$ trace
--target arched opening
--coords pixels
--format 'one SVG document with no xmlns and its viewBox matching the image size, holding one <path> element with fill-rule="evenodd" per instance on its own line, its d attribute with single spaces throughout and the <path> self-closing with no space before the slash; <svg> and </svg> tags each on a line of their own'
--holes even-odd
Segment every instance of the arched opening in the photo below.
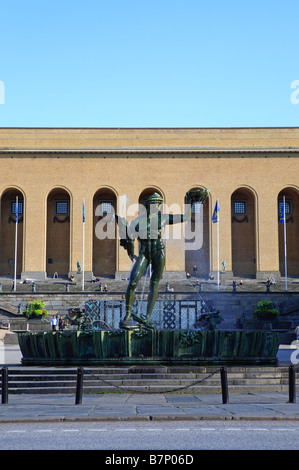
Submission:
<svg viewBox="0 0 299 470">
<path fill-rule="evenodd" d="M 232 268 L 234 276 L 247 276 L 252 277 L 256 276 L 256 217 L 255 198 L 253 192 L 247 188 L 239 188 L 231 195 L 231 215 L 232 251 Z"/>
<path fill-rule="evenodd" d="M 117 199 L 115 194 L 110 188 L 100 188 L 95 194 L 93 200 L 93 212 L 94 216 L 93 231 L 93 276 L 114 276 L 116 271 L 116 253 L 117 227 L 114 219 L 109 222 L 108 218 L 116 212 Z"/>
<path fill-rule="evenodd" d="M 286 187 L 278 194 L 278 216 L 279 254 L 279 267 L 281 276 L 285 277 L 285 261 L 284 238 L 284 224 L 280 222 L 280 216 L 282 209 L 283 198 L 285 198 L 286 229 L 286 239 L 287 261 L 287 276 L 299 276 L 299 253 L 298 246 L 299 224 L 299 192 L 294 188 Z"/>
<path fill-rule="evenodd" d="M 164 201 L 164 197 L 162 193 L 163 192 L 158 189 L 153 187 L 149 187 L 149 188 L 144 189 L 141 193 L 139 197 L 138 204 L 143 205 L 146 200 L 152 195 L 155 193 L 159 194 L 162 198 Z"/>
<path fill-rule="evenodd" d="M 209 230 L 209 217 L 210 211 L 209 206 L 210 202 L 208 197 L 203 203 L 193 203 L 191 215 L 191 227 L 186 225 L 186 230 L 188 230 L 188 236 L 185 240 L 185 271 L 192 275 L 194 266 L 196 265 L 198 276 L 206 279 L 210 273 L 210 248 L 209 241 L 210 237 Z M 189 190 L 202 189 L 204 188 L 194 187 Z M 188 201 L 185 197 L 185 205 Z"/>
<path fill-rule="evenodd" d="M 23 248 L 24 203 L 23 195 L 20 190 L 13 188 L 8 188 L 3 194 L 1 198 L 1 232 L 0 255 L 0 274 L 4 276 L 14 276 L 16 237 L 17 239 L 17 260 L 16 273 L 18 277 L 21 275 L 22 270 Z M 18 214 L 17 237 L 16 236 L 16 201 L 18 197 Z"/>
<path fill-rule="evenodd" d="M 48 277 L 53 277 L 56 273 L 60 276 L 68 276 L 70 265 L 70 197 L 68 192 L 61 188 L 54 188 L 49 194 L 47 200 L 47 221 L 46 244 L 46 271 Z"/>
</svg>

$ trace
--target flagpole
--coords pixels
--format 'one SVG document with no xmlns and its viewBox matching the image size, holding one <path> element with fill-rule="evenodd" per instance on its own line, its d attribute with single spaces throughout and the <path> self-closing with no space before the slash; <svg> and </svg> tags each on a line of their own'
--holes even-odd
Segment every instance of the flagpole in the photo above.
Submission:
<svg viewBox="0 0 299 470">
<path fill-rule="evenodd" d="M 15 254 L 14 273 L 14 291 L 16 291 L 16 282 L 17 264 L 17 245 L 18 239 L 17 241 L 18 229 L 18 196 L 16 196 L 16 216 L 15 235 Z"/>
<path fill-rule="evenodd" d="M 220 278 L 219 261 L 220 263 L 219 256 L 219 227 L 220 217 L 219 212 L 218 197 L 217 199 L 218 216 L 217 225 L 217 289 L 219 292 L 220 286 Z"/>
<path fill-rule="evenodd" d="M 285 265 L 285 289 L 287 292 L 287 252 L 286 233 L 286 215 L 285 200 L 285 196 L 283 196 L 283 213 L 284 231 L 284 247 Z"/>
<path fill-rule="evenodd" d="M 219 259 L 219 219 L 220 221 L 219 214 L 219 210 L 218 197 L 216 200 L 216 203 L 212 217 L 212 221 L 213 223 L 217 223 L 217 289 L 219 292 L 220 286 L 220 278 Z"/>
<path fill-rule="evenodd" d="M 85 198 L 83 198 L 83 238 L 82 236 L 83 243 L 82 252 L 83 250 L 82 261 L 82 291 L 84 291 L 84 278 L 85 260 Z"/>
</svg>

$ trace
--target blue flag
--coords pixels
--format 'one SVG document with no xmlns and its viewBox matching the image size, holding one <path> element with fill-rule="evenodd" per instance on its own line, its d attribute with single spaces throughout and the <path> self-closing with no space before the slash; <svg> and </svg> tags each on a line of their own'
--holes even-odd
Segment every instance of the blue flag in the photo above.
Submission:
<svg viewBox="0 0 299 470">
<path fill-rule="evenodd" d="M 85 204 L 83 199 L 83 223 L 85 223 Z"/>
<path fill-rule="evenodd" d="M 16 200 L 15 210 L 16 212 L 16 223 L 18 223 L 18 212 L 19 214 L 18 205 L 18 197 Z"/>
<path fill-rule="evenodd" d="M 282 204 L 282 208 L 280 216 L 280 222 L 284 223 L 285 221 L 285 201 L 283 200 Z"/>
<path fill-rule="evenodd" d="M 216 203 L 212 217 L 212 221 L 213 223 L 217 223 L 219 220 L 219 209 L 218 198 L 216 202 Z"/>
</svg>

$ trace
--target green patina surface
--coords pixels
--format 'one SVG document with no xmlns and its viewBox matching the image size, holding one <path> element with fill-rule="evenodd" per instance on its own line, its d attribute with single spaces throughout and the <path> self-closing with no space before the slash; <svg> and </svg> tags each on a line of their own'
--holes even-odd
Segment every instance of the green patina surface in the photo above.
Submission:
<svg viewBox="0 0 299 470">
<path fill-rule="evenodd" d="M 23 365 L 89 365 L 154 363 L 233 364 L 275 364 L 280 340 L 279 334 L 275 332 L 235 330 L 231 331 L 219 330 L 208 331 L 188 330 L 153 330 L 135 331 L 122 329 L 113 331 L 89 331 L 38 332 L 34 333 L 30 332 L 18 333 Z"/>
</svg>

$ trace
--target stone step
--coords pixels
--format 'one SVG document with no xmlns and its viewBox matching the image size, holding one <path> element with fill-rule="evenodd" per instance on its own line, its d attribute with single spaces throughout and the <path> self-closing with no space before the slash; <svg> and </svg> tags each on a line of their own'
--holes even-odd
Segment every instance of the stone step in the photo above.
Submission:
<svg viewBox="0 0 299 470">
<path fill-rule="evenodd" d="M 190 366 L 187 365 L 178 367 L 173 366 L 157 367 L 152 367 L 146 366 L 142 368 L 137 368 L 128 366 L 122 366 L 118 367 L 112 366 L 98 367 L 94 368 L 90 367 L 82 367 L 87 371 L 98 374 L 129 374 L 130 376 L 134 376 L 138 374 L 190 374 L 209 374 L 220 370 L 220 366 Z M 76 374 L 78 368 L 74 366 L 66 367 L 56 367 L 54 366 L 45 368 L 36 366 L 26 366 L 22 367 L 12 366 L 8 369 L 16 374 L 38 374 L 65 374 L 66 372 L 69 374 Z M 288 373 L 288 366 L 243 366 L 237 367 L 227 366 L 226 369 L 228 374 L 263 374 L 270 375 L 276 373 Z"/>
<path fill-rule="evenodd" d="M 185 388 L 180 388 L 176 385 L 152 385 L 136 387 L 137 386 L 121 386 L 117 388 L 110 386 L 105 386 L 94 388 L 92 387 L 84 389 L 86 393 L 132 393 L 141 394 L 146 392 L 151 393 L 177 393 L 200 394 L 221 394 L 221 389 L 220 385 L 211 385 L 204 387 L 200 386 L 196 386 Z M 273 385 L 251 385 L 245 386 L 236 386 L 238 385 L 229 386 L 229 394 L 238 393 L 248 393 L 287 392 L 288 390 L 288 386 L 279 384 Z"/>
<path fill-rule="evenodd" d="M 168 368 L 154 369 L 143 369 L 135 370 L 133 374 L 131 369 L 126 367 L 114 368 L 116 367 L 106 368 L 88 368 L 82 367 L 86 374 L 90 374 L 104 376 L 116 375 L 133 378 L 136 377 L 167 377 L 171 376 L 182 377 L 199 377 L 220 372 L 220 367 L 207 368 L 203 367 L 195 369 L 189 369 L 188 367 L 177 369 Z M 284 376 L 288 375 L 288 366 L 280 367 L 257 367 L 226 368 L 228 376 L 233 377 L 265 377 Z M 19 368 L 13 366 L 9 368 L 9 374 L 14 375 L 48 376 L 55 375 L 76 375 L 78 368 L 72 367 L 59 368 L 51 367 L 44 368 L 30 367 L 23 367 Z"/>
<path fill-rule="evenodd" d="M 98 378 L 84 378 L 84 386 L 94 385 L 95 386 L 99 385 L 128 386 L 158 385 L 166 385 L 189 386 L 193 384 L 199 386 L 204 387 L 208 385 L 220 384 L 220 379 L 215 379 L 211 378 L 203 381 L 199 380 L 179 379 L 154 379 L 150 380 L 144 379 L 137 380 L 123 379 L 122 378 L 116 379 L 111 379 L 107 378 L 99 380 Z M 59 386 L 63 387 L 66 385 L 75 385 L 76 381 L 72 378 L 68 378 L 66 377 L 58 379 L 56 377 L 50 380 L 39 378 L 41 379 L 32 381 L 30 378 L 21 381 L 15 378 L 9 380 L 9 385 L 12 387 L 30 387 L 53 386 L 51 387 Z M 253 379 L 249 380 L 245 379 L 228 379 L 228 385 L 261 385 L 266 383 L 263 379 Z M 278 378 L 276 379 L 269 379 L 266 384 L 288 384 L 289 381 Z M 299 384 L 299 380 L 295 383 Z"/>
<path fill-rule="evenodd" d="M 163 385 L 139 386 L 141 387 L 131 386 L 124 386 L 116 387 L 105 385 L 107 386 L 88 387 L 84 387 L 84 394 L 89 394 L 118 393 L 134 394 L 153 393 L 177 393 L 200 394 L 221 394 L 221 390 L 220 386 L 213 386 L 199 387 L 179 388 L 175 385 L 169 386 Z M 229 394 L 240 393 L 265 393 L 270 392 L 274 393 L 279 392 L 288 392 L 288 385 L 250 385 L 246 386 L 236 386 L 238 385 L 229 386 Z M 26 388 L 9 388 L 9 394 L 59 394 L 63 393 L 68 394 L 75 394 L 75 388 L 65 386 L 63 389 L 59 386 L 56 387 Z"/>
<path fill-rule="evenodd" d="M 100 374 L 88 372 L 85 371 L 85 380 L 116 380 L 120 381 L 123 380 L 135 382 L 140 381 L 150 381 L 173 380 L 178 381 L 182 380 L 186 381 L 213 380 L 219 380 L 219 374 L 218 372 L 212 376 L 208 374 L 137 374 L 132 377 L 130 374 L 121 374 L 117 373 L 109 374 Z M 61 371 L 60 374 L 46 374 L 42 373 L 36 374 L 28 372 L 20 374 L 9 372 L 9 377 L 14 379 L 16 381 L 31 381 L 38 382 L 36 381 L 71 380 L 76 380 L 76 373 L 70 373 Z M 228 374 L 228 380 L 233 381 L 245 381 L 254 383 L 255 380 L 264 381 L 262 382 L 269 381 L 279 380 L 288 381 L 288 373 L 262 374 L 249 374 L 243 373 L 239 374 L 236 373 L 232 374 Z"/>
</svg>

